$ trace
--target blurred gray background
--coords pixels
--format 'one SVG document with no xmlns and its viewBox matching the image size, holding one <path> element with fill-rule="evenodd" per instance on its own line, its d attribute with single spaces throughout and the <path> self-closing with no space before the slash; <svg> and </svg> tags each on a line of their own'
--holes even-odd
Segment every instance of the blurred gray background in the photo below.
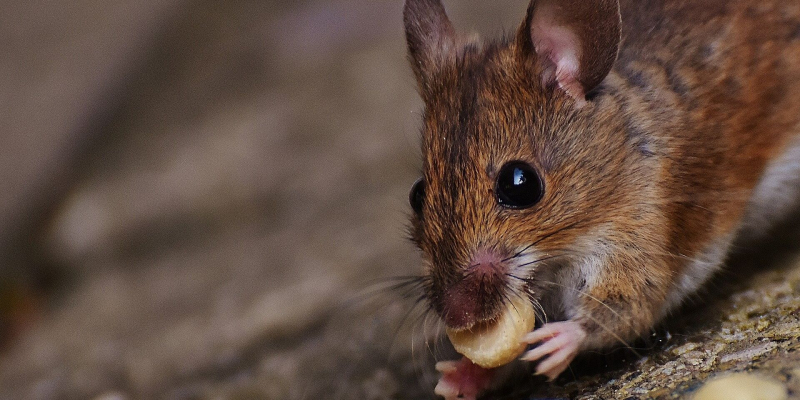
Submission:
<svg viewBox="0 0 800 400">
<path fill-rule="evenodd" d="M 432 319 L 418 319 L 419 309 L 387 289 L 386 278 L 420 273 L 418 254 L 406 239 L 407 193 L 419 169 L 418 130 L 421 105 L 405 55 L 400 0 L 192 1 L 34 1 L 7 2 L 0 7 L 0 325 L 0 399 L 319 399 L 432 398 L 434 352 L 447 352 Z M 545 397 L 598 398 L 676 398 L 694 389 L 714 371 L 760 369 L 800 391 L 800 308 L 800 262 L 793 256 L 740 258 L 745 270 L 769 264 L 779 266 L 755 278 L 750 274 L 688 315 L 688 330 L 673 330 L 665 345 L 643 351 L 644 357 L 540 389 Z M 518 26 L 528 2 L 524 0 L 487 2 L 445 1 L 459 31 L 493 37 Z M 784 235 L 784 248 L 796 250 L 800 234 Z"/>
<path fill-rule="evenodd" d="M 228 396 L 240 393 L 269 398 L 378 397 L 404 392 L 430 394 L 433 384 L 417 372 L 433 373 L 429 357 L 412 355 L 409 332 L 394 333 L 405 310 L 379 294 L 360 302 L 370 306 L 363 312 L 342 311 L 342 303 L 377 279 L 419 272 L 418 255 L 405 238 L 408 188 L 417 176 L 419 101 L 405 55 L 400 0 L 200 1 L 165 0 L 123 1 L 78 0 L 74 1 L 6 2 L 0 14 L 0 279 L 4 344 L 0 362 L 0 398 L 84 398 L 113 393 L 135 398 Z M 452 2 L 448 6 L 459 27 L 468 32 L 483 31 L 491 35 L 517 25 L 527 5 L 522 1 Z M 406 372 L 392 360 L 413 359 L 419 364 Z"/>
</svg>

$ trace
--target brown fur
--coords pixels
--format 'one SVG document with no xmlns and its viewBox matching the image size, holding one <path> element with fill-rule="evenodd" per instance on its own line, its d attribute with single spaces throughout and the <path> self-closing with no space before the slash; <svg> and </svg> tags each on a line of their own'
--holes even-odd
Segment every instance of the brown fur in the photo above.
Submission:
<svg viewBox="0 0 800 400">
<path fill-rule="evenodd" d="M 437 36 L 436 46 L 426 47 L 426 36 L 406 19 L 412 60 L 425 104 L 422 151 L 426 193 L 421 215 L 413 218 L 413 237 L 422 250 L 431 280 L 428 297 L 439 314 L 447 314 L 442 298 L 462 279 L 477 248 L 489 248 L 506 255 L 541 239 L 536 248 L 540 254 L 565 254 L 558 262 L 543 263 L 523 289 L 544 305 L 550 318 L 579 320 L 589 334 L 583 348 L 601 348 L 642 335 L 662 317 L 666 301 L 691 261 L 719 239 L 736 234 L 751 195 L 769 161 L 778 157 L 800 128 L 800 5 L 794 0 L 670 1 L 627 0 L 622 2 L 622 40 L 617 61 L 602 83 L 593 76 L 581 81 L 589 91 L 587 106 L 582 107 L 555 85 L 542 83 L 541 74 L 546 65 L 533 50 L 527 19 L 514 37 L 494 42 L 464 44 L 449 50 L 440 43 L 459 43 Z M 527 161 L 542 172 L 546 190 L 542 201 L 530 209 L 514 210 L 498 206 L 493 191 L 498 168 L 513 160 Z M 482 292 L 480 315 L 465 325 L 497 317 L 503 295 Z M 590 277 L 580 266 L 600 260 Z M 562 282 L 575 287 L 555 287 L 552 282 Z M 449 25 L 433 29 L 437 32 L 449 32 Z M 581 66 L 600 60 L 592 55 Z"/>
</svg>

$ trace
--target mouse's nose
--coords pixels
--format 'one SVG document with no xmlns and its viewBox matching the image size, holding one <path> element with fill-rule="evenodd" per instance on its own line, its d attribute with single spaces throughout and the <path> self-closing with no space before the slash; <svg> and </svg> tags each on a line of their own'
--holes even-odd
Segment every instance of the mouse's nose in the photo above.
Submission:
<svg viewBox="0 0 800 400">
<path fill-rule="evenodd" d="M 472 258 L 472 263 L 465 268 L 461 277 L 444 291 L 442 298 L 443 302 L 441 315 L 444 321 L 449 328 L 458 330 L 470 328 L 477 323 L 493 319 L 496 315 L 505 285 L 506 266 L 501 257 L 493 252 L 480 251 Z"/>
</svg>

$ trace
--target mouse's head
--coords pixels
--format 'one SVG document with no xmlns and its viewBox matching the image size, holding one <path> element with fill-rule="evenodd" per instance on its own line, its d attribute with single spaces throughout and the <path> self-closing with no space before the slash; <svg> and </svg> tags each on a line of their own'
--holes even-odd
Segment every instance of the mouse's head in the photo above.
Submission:
<svg viewBox="0 0 800 400">
<path fill-rule="evenodd" d="M 513 37 L 493 43 L 466 42 L 457 36 L 439 0 L 406 0 L 404 19 L 410 58 L 425 105 L 422 145 L 424 175 L 411 189 L 412 237 L 422 251 L 430 281 L 428 295 L 433 307 L 451 329 L 466 329 L 478 322 L 496 319 L 504 299 L 521 294 L 536 296 L 537 284 L 544 277 L 558 273 L 556 263 L 545 262 L 577 252 L 583 237 L 601 229 L 627 199 L 624 181 L 633 151 L 617 120 L 613 102 L 586 98 L 607 76 L 616 58 L 620 41 L 620 15 L 617 0 L 534 0 L 521 27 Z"/>
</svg>

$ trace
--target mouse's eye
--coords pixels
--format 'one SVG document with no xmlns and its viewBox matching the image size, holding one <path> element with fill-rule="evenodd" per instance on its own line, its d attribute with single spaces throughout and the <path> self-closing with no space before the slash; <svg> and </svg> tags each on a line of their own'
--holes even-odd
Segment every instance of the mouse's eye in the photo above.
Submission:
<svg viewBox="0 0 800 400">
<path fill-rule="evenodd" d="M 498 204 L 504 207 L 518 209 L 527 208 L 532 206 L 539 202 L 543 195 L 544 191 L 543 183 L 537 171 L 530 165 L 521 161 L 515 161 L 507 163 L 503 166 L 498 174 L 495 191 Z"/>
<path fill-rule="evenodd" d="M 423 202 L 425 195 L 425 181 L 420 177 L 413 185 L 409 194 L 409 201 L 412 208 L 416 214 L 420 215 L 422 212 Z"/>
</svg>

